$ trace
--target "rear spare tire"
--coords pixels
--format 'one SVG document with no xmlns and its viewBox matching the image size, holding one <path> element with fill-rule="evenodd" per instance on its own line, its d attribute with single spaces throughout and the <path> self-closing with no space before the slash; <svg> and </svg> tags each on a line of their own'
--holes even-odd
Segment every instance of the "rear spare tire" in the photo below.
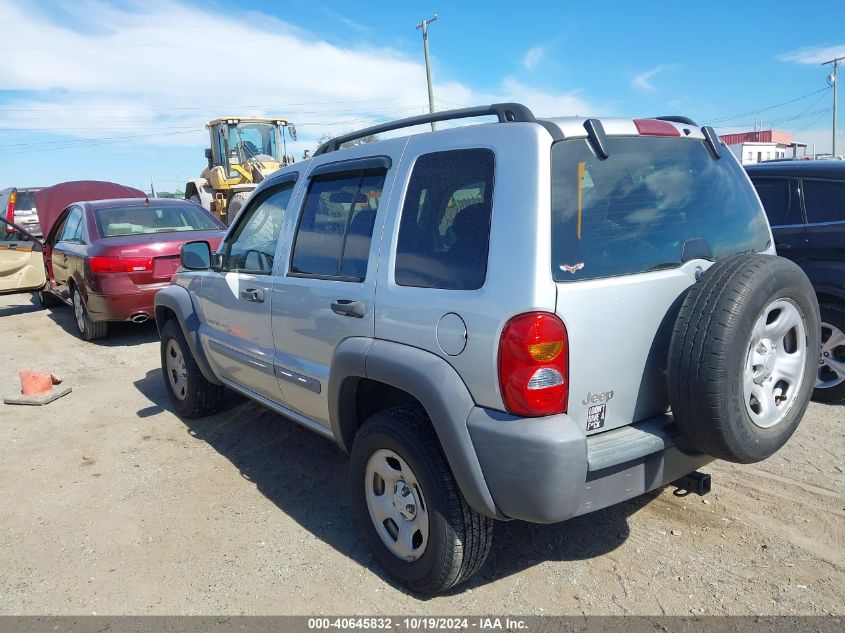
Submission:
<svg viewBox="0 0 845 633">
<path fill-rule="evenodd" d="M 812 286 L 803 271 L 789 260 L 777 256 L 741 254 L 720 260 L 711 266 L 690 289 L 683 303 L 673 331 L 669 359 L 670 401 L 675 421 L 687 445 L 718 458 L 739 463 L 752 463 L 768 458 L 784 445 L 800 423 L 815 387 L 820 333 L 819 308 Z"/>
</svg>

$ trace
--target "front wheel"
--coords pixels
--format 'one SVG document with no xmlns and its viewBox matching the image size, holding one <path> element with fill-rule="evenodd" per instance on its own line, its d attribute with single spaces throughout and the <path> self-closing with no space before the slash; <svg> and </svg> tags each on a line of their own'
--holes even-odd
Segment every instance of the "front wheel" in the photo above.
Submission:
<svg viewBox="0 0 845 633">
<path fill-rule="evenodd" d="M 182 418 L 197 418 L 212 414 L 218 409 L 222 397 L 223 387 L 210 382 L 204 377 L 191 352 L 180 326 L 176 320 L 171 319 L 165 323 L 161 330 L 161 364 L 166 391 L 176 412 Z"/>
<path fill-rule="evenodd" d="M 90 341 L 103 338 L 107 335 L 107 321 L 92 321 L 78 288 L 74 287 L 72 293 L 72 302 L 76 325 L 80 335 L 83 340 Z"/>
<path fill-rule="evenodd" d="M 493 521 L 469 508 L 455 481 L 429 420 L 419 408 L 403 407 L 379 412 L 367 421 L 356 436 L 352 451 L 351 472 L 354 512 L 368 544 L 383 567 L 413 591 L 425 594 L 433 594 L 445 591 L 468 579 L 480 569 L 491 549 Z"/>
</svg>

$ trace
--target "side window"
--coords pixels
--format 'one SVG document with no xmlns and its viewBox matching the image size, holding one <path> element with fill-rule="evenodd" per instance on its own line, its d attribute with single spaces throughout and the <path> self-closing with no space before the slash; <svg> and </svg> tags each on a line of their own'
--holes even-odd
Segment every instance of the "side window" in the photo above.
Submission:
<svg viewBox="0 0 845 633">
<path fill-rule="evenodd" d="M 304 203 L 295 241 L 291 270 L 293 274 L 333 277 L 348 279 L 363 280 L 366 276 L 372 234 L 386 174 L 385 169 L 371 170 L 321 175 L 312 179 Z"/>
<path fill-rule="evenodd" d="M 766 178 L 751 180 L 757 191 L 769 220 L 770 226 L 781 226 L 789 224 L 794 222 L 788 220 L 790 208 L 791 193 L 789 187 L 789 181 L 785 179 Z"/>
<path fill-rule="evenodd" d="M 32 241 L 29 235 L 20 231 L 0 217 L 0 242 L 11 242 Z"/>
<path fill-rule="evenodd" d="M 244 211 L 236 228 L 223 247 L 223 269 L 260 274 L 271 274 L 278 237 L 295 183 L 291 181 L 266 192 Z"/>
<path fill-rule="evenodd" d="M 69 213 L 60 233 L 58 241 L 74 241 L 78 231 L 81 231 L 82 210 L 78 207 L 73 207 Z"/>
<path fill-rule="evenodd" d="M 803 180 L 802 185 L 808 223 L 838 222 L 845 221 L 845 181 Z"/>
<path fill-rule="evenodd" d="M 431 153 L 419 157 L 413 169 L 402 212 L 396 258 L 395 279 L 397 285 L 460 290 L 474 290 L 482 287 L 486 278 L 494 178 L 494 153 L 486 149 L 470 149 Z"/>
</svg>

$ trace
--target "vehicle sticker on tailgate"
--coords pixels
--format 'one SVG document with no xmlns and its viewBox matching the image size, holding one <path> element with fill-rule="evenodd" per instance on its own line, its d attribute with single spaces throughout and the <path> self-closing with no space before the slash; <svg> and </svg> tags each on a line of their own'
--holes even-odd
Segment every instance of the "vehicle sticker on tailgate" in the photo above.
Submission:
<svg viewBox="0 0 845 633">
<path fill-rule="evenodd" d="M 599 429 L 603 427 L 605 422 L 607 404 L 605 403 L 590 406 L 587 411 L 587 423 L 586 430 L 590 431 Z"/>
</svg>

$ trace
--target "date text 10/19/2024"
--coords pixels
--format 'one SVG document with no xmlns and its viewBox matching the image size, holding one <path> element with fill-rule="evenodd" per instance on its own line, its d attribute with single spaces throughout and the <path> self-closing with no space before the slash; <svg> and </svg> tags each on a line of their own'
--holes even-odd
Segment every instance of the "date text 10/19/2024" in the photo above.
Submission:
<svg viewBox="0 0 845 633">
<path fill-rule="evenodd" d="M 520 618 L 496 617 L 451 618 L 447 617 L 349 617 L 345 618 L 317 617 L 308 619 L 308 630 L 348 629 L 353 630 L 407 630 L 411 631 L 428 630 L 438 631 L 443 630 L 501 630 L 506 631 L 527 630 L 527 623 Z"/>
</svg>

